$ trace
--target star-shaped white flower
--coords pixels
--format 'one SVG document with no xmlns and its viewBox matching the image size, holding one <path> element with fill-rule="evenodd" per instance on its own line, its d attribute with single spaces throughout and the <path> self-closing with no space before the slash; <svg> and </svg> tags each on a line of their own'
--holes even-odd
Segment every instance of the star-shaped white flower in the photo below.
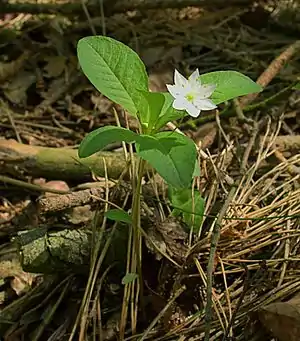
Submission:
<svg viewBox="0 0 300 341">
<path fill-rule="evenodd" d="M 189 78 L 187 79 L 183 76 L 175 69 L 174 80 L 175 85 L 166 85 L 169 92 L 174 97 L 173 108 L 179 110 L 185 110 L 193 117 L 198 117 L 202 109 L 203 110 L 212 110 L 218 107 L 209 99 L 217 86 L 209 84 L 203 84 L 202 86 L 199 76 L 199 70 L 197 69 L 193 72 Z"/>
</svg>

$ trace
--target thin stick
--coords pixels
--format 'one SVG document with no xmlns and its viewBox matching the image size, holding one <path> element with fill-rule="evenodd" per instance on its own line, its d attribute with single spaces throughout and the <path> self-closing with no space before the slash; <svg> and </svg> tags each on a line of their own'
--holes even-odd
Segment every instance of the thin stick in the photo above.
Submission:
<svg viewBox="0 0 300 341">
<path fill-rule="evenodd" d="M 265 88 L 281 70 L 285 65 L 293 56 L 299 49 L 300 47 L 300 40 L 298 40 L 292 44 L 286 49 L 277 57 L 272 61 L 265 71 L 261 74 L 257 80 L 258 84 Z M 240 101 L 240 104 L 241 108 L 245 107 L 248 103 L 253 101 L 259 94 L 260 93 L 254 93 L 243 97 Z"/>
<path fill-rule="evenodd" d="M 174 8 L 183 8 L 189 6 L 198 6 L 202 7 L 209 6 L 229 6 L 227 5 L 235 6 L 250 5 L 254 0 L 231 0 L 225 5 L 224 0 L 145 0 L 141 1 L 131 0 L 123 0 L 116 4 L 117 5 L 112 4 L 112 8 L 109 14 L 112 15 L 115 13 L 133 10 L 159 9 Z M 0 13 L 17 13 L 48 14 L 59 13 L 63 15 L 73 16 L 82 10 L 82 5 L 75 2 L 69 2 L 60 4 L 52 3 L 34 3 L 21 1 L 19 2 L 1 2 Z M 90 4 L 87 9 L 91 12 L 95 12 L 98 8 L 97 4 Z"/>
<path fill-rule="evenodd" d="M 102 35 L 105 36 L 106 36 L 106 26 L 105 17 L 104 6 L 103 4 L 104 0 L 99 0 L 100 2 L 100 11 L 102 27 Z"/>
<path fill-rule="evenodd" d="M 207 277 L 207 301 L 205 309 L 205 336 L 204 341 L 209 341 L 212 316 L 212 298 L 213 278 L 214 264 L 216 251 L 218 243 L 220 237 L 221 225 L 224 214 L 225 215 L 228 208 L 235 194 L 237 186 L 233 185 L 231 188 L 226 200 L 223 205 L 221 209 L 213 229 L 211 241 L 211 246 L 208 264 Z"/>
<path fill-rule="evenodd" d="M 15 133 L 17 141 L 20 143 L 22 143 L 22 141 L 16 126 L 15 123 L 15 121 L 7 105 L 6 106 L 2 100 L 1 103 L 1 109 L 5 111 L 7 115 L 11 125 Z"/>
<path fill-rule="evenodd" d="M 97 34 L 95 27 L 93 24 L 93 23 L 90 16 L 89 11 L 86 5 L 84 0 L 81 0 L 81 4 L 84 12 L 85 14 L 90 27 L 92 34 L 95 35 Z"/>
<path fill-rule="evenodd" d="M 183 286 L 179 288 L 171 298 L 166 305 L 160 312 L 153 320 L 148 327 L 139 340 L 140 341 L 144 341 L 148 335 L 157 323 L 161 318 L 168 310 L 178 297 L 186 290 L 186 286 L 184 284 Z"/>
<path fill-rule="evenodd" d="M 2 175 L 0 175 L 0 182 L 8 183 L 12 185 L 16 186 L 33 191 L 43 192 L 47 192 L 57 194 L 70 194 L 71 192 L 72 191 L 60 190 L 52 188 L 48 188 L 47 186 L 42 186 L 29 183 L 28 183 L 24 181 L 15 179 Z"/>
<path fill-rule="evenodd" d="M 224 202 L 214 226 L 211 239 L 211 246 L 208 264 L 207 273 L 207 301 L 205 309 L 205 336 L 204 341 L 209 341 L 210 335 L 210 331 L 212 316 L 212 296 L 213 280 L 214 264 L 217 246 L 220 238 L 221 228 L 222 221 L 230 205 L 243 178 L 243 174 L 245 170 L 251 150 L 254 144 L 258 131 L 258 126 L 256 123 L 254 126 L 253 133 L 245 151 L 243 157 L 240 169 L 241 174 L 236 183 L 232 185 L 225 202 Z"/>
</svg>

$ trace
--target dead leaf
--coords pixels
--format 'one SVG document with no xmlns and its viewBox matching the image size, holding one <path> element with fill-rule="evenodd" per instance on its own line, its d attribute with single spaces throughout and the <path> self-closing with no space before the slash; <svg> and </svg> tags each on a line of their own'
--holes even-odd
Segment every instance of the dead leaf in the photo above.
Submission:
<svg viewBox="0 0 300 341">
<path fill-rule="evenodd" d="M 66 214 L 69 222 L 75 225 L 81 224 L 83 223 L 92 221 L 92 220 L 94 216 L 94 212 L 91 207 L 90 205 L 83 205 L 85 206 L 80 206 L 72 208 L 69 213 Z"/>
<path fill-rule="evenodd" d="M 156 260 L 160 261 L 163 257 L 164 256 L 161 256 L 167 252 L 167 247 L 160 233 L 157 232 L 154 228 L 150 227 L 148 231 L 148 238 L 144 239 L 147 247 L 155 256 Z M 159 250 L 160 252 L 157 251 Z"/>
<path fill-rule="evenodd" d="M 149 87 L 150 91 L 157 92 L 163 92 L 167 91 L 166 84 L 172 84 L 173 82 L 173 73 L 174 72 L 169 69 L 165 69 L 154 73 L 150 73 L 149 78 Z"/>
<path fill-rule="evenodd" d="M 64 88 L 66 83 L 64 78 L 62 77 L 58 78 L 55 78 L 51 83 L 47 91 L 41 91 L 40 94 L 43 98 L 48 100 L 54 97 L 59 97 L 59 95 L 62 91 L 63 90 L 60 90 Z"/>
<path fill-rule="evenodd" d="M 25 105 L 27 100 L 27 91 L 30 86 L 36 81 L 36 75 L 32 73 L 25 71 L 21 71 L 23 72 L 18 73 L 11 81 L 3 86 L 3 90 L 6 97 L 9 101 L 15 104 L 21 105 Z"/>
<path fill-rule="evenodd" d="M 144 62 L 147 67 L 151 67 L 158 63 L 162 64 L 166 64 L 169 60 L 173 60 L 171 61 L 176 62 L 182 60 L 182 47 L 178 45 L 173 47 L 167 48 L 163 46 L 158 46 L 146 48 L 142 50 L 141 54 L 141 58 Z"/>
<path fill-rule="evenodd" d="M 185 260 L 187 253 L 187 247 L 185 243 L 188 238 L 188 234 L 183 228 L 182 223 L 176 217 L 170 216 L 162 222 L 156 224 L 155 228 L 161 235 L 166 245 L 167 252 L 171 257 L 180 262 Z"/>
<path fill-rule="evenodd" d="M 34 279 L 37 275 L 33 274 L 23 271 L 17 254 L 13 252 L 9 252 L 2 256 L 0 260 L 0 279 L 12 278 L 10 282 L 11 288 L 15 291 L 18 296 L 29 291 L 32 285 Z"/>
<path fill-rule="evenodd" d="M 28 58 L 30 54 L 28 51 L 25 51 L 18 59 L 8 63 L 4 63 L 0 62 L 0 82 L 2 82 L 9 78 L 10 78 L 18 73 L 19 71 L 23 66 L 25 61 L 29 59 Z"/>
<path fill-rule="evenodd" d="M 204 150 L 210 147 L 213 143 L 216 137 L 217 133 L 217 124 L 214 122 L 208 122 L 207 124 L 201 125 L 193 135 L 193 139 L 198 146 L 200 142 L 201 144 L 201 148 Z"/>
<path fill-rule="evenodd" d="M 47 62 L 46 66 L 44 68 L 45 73 L 45 77 L 49 78 L 53 78 L 57 77 L 61 75 L 65 69 L 67 60 L 66 57 L 62 56 L 47 56 L 49 57 L 45 57 L 45 59 Z"/>
<path fill-rule="evenodd" d="M 57 190 L 66 191 L 66 192 L 70 190 L 69 186 L 68 185 L 65 181 L 57 180 L 51 180 L 53 181 L 49 181 L 43 184 L 44 187 L 51 189 Z M 54 193 L 48 192 L 46 192 L 45 195 L 47 197 L 57 195 L 59 195 Z"/>
<path fill-rule="evenodd" d="M 273 303 L 263 308 L 259 312 L 259 318 L 265 327 L 280 341 L 300 341 L 300 297 L 299 295 L 287 302 L 283 302 Z"/>
</svg>

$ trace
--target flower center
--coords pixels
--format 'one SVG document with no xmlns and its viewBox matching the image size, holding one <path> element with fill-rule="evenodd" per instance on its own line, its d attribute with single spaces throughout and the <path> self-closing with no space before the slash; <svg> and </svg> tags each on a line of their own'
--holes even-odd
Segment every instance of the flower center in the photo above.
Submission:
<svg viewBox="0 0 300 341">
<path fill-rule="evenodd" d="M 187 93 L 185 97 L 189 102 L 193 102 L 194 98 L 195 100 L 195 95 L 192 93 L 188 93 L 188 95 Z"/>
</svg>

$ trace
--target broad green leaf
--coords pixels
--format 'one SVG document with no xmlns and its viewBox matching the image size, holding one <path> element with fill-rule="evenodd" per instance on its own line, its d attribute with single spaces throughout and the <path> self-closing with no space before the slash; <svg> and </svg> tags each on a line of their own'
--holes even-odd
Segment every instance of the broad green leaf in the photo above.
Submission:
<svg viewBox="0 0 300 341">
<path fill-rule="evenodd" d="M 234 98 L 245 95 L 262 91 L 262 87 L 256 83 L 248 77 L 238 72 L 234 71 L 217 71 L 200 75 L 201 82 L 204 84 L 215 84 L 216 88 L 211 97 L 211 99 L 216 105 Z"/>
<path fill-rule="evenodd" d="M 80 158 L 84 158 L 90 156 L 95 153 L 99 151 L 109 144 L 116 142 L 123 141 L 129 143 L 131 143 L 138 139 L 138 135 L 132 131 L 121 127 L 111 126 L 106 126 L 95 130 L 88 134 L 82 141 L 79 147 L 78 154 Z"/>
<path fill-rule="evenodd" d="M 292 89 L 296 90 L 300 90 L 300 82 L 298 82 L 298 83 L 294 85 Z"/>
<path fill-rule="evenodd" d="M 162 137 L 158 138 L 155 133 L 155 136 L 145 135 L 140 135 L 137 141 L 138 144 L 142 146 L 143 151 L 151 150 L 155 149 L 161 152 L 162 154 L 167 155 L 170 153 L 171 149 L 177 146 L 184 145 L 183 141 L 181 141 L 171 132 L 167 132 L 168 135 L 166 137 Z"/>
<path fill-rule="evenodd" d="M 145 91 L 141 91 L 143 98 L 140 102 L 139 105 L 139 117 L 141 122 L 144 126 L 148 128 L 148 131 L 152 131 L 151 130 L 157 121 L 160 114 L 164 105 L 165 99 L 164 95 L 162 93 Z"/>
<path fill-rule="evenodd" d="M 179 189 L 170 188 L 169 192 L 171 203 L 174 208 L 172 215 L 176 216 L 181 215 L 183 216 L 183 220 L 196 234 L 199 230 L 203 219 L 203 217 L 205 206 L 205 202 L 198 191 L 191 189 L 183 189 L 177 190 Z"/>
<path fill-rule="evenodd" d="M 136 273 L 127 273 L 122 279 L 122 284 L 124 285 L 128 284 L 132 282 L 139 277 L 138 276 Z"/>
<path fill-rule="evenodd" d="M 161 132 L 151 136 L 141 135 L 136 144 L 138 155 L 143 159 L 149 162 L 152 167 L 156 169 L 158 173 L 162 176 L 167 183 L 177 188 L 185 188 L 190 187 L 194 171 L 197 154 L 195 145 L 192 140 L 181 134 L 174 132 Z"/>
<path fill-rule="evenodd" d="M 119 104 L 131 114 L 135 116 L 138 110 L 137 105 L 141 99 L 140 90 L 148 91 L 148 77 L 143 63 L 137 54 L 127 46 L 120 42 L 108 37 L 100 36 L 92 36 L 80 39 L 77 46 L 77 52 L 80 65 L 84 73 L 97 90 L 114 102 Z"/>
<path fill-rule="evenodd" d="M 114 221 L 118 221 L 126 223 L 131 224 L 131 218 L 129 214 L 123 210 L 121 209 L 112 209 L 108 211 L 103 215 L 109 219 Z"/>
<path fill-rule="evenodd" d="M 165 126 L 168 122 L 183 118 L 186 114 L 186 113 L 187 112 L 174 109 L 172 106 L 174 99 L 169 93 L 160 93 L 165 97 L 165 101 L 162 109 L 157 121 L 155 125 L 155 127 L 157 130 Z"/>
</svg>

